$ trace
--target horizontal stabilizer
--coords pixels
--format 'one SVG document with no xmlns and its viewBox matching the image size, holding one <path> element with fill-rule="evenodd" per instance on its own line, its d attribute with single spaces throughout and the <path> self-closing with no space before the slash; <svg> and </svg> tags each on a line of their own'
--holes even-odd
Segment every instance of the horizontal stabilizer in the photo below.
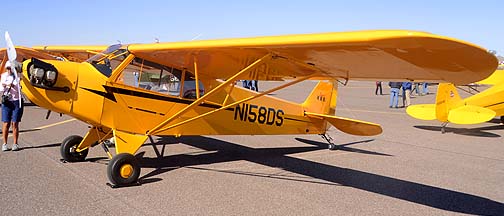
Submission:
<svg viewBox="0 0 504 216">
<path fill-rule="evenodd" d="M 435 120 L 436 118 L 436 109 L 435 104 L 417 104 L 419 105 L 414 105 L 408 106 L 406 110 L 407 114 L 414 118 L 424 120 Z"/>
<path fill-rule="evenodd" d="M 308 117 L 313 117 L 322 118 L 327 121 L 339 130 L 346 133 L 354 135 L 365 136 L 373 136 L 382 133 L 382 129 L 379 124 L 351 119 L 340 117 L 315 113 L 305 112 Z"/>
<path fill-rule="evenodd" d="M 492 110 L 485 108 L 477 106 L 469 105 L 465 105 L 449 111 L 448 117 L 448 121 L 457 124 L 476 124 L 485 122 L 490 120 L 495 117 L 496 113 Z"/>
</svg>

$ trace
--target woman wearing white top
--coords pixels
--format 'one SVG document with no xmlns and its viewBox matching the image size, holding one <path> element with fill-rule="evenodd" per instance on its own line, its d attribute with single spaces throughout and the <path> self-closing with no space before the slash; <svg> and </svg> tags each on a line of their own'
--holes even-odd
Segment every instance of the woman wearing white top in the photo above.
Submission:
<svg viewBox="0 0 504 216">
<path fill-rule="evenodd" d="M 3 123 L 2 132 L 4 144 L 2 146 L 2 151 L 10 150 L 7 145 L 9 129 L 12 123 L 13 138 L 14 140 L 12 150 L 15 151 L 19 150 L 18 140 L 19 134 L 19 123 L 21 120 L 23 112 L 23 108 L 18 101 L 22 99 L 18 96 L 20 95 L 18 91 L 19 79 L 15 79 L 14 73 L 11 69 L 11 65 L 10 62 L 6 62 L 5 69 L 7 70 L 3 73 L 0 78 L 0 90 L 2 93 L 2 95 L 8 95 L 8 100 L 2 103 L 2 121 Z"/>
</svg>

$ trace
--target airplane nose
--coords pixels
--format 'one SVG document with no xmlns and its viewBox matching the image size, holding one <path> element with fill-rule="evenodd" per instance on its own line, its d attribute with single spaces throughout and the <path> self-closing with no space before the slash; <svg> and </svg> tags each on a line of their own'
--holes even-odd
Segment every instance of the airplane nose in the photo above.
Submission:
<svg viewBox="0 0 504 216">
<path fill-rule="evenodd" d="M 45 89 L 58 91 L 69 92 L 70 88 L 66 86 L 59 87 L 54 85 L 58 82 L 57 81 L 59 72 L 57 68 L 52 64 L 33 58 L 28 64 L 27 68 L 28 72 L 27 74 L 31 85 L 36 87 Z"/>
<path fill-rule="evenodd" d="M 73 101 L 76 100 L 75 95 L 75 87 L 79 69 L 79 63 L 54 60 L 40 60 L 36 58 L 32 58 L 23 62 L 22 85 L 22 91 L 30 101 L 39 106 L 59 113 L 67 114 L 71 113 Z"/>
</svg>

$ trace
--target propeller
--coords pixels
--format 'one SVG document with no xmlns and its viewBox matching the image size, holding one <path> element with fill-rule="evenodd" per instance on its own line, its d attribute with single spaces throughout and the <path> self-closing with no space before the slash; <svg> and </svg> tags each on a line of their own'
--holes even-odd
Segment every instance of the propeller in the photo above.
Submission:
<svg viewBox="0 0 504 216">
<path fill-rule="evenodd" d="M 17 55 L 16 50 L 10 36 L 8 32 L 6 30 L 5 35 L 5 37 L 7 48 L 8 61 L 10 61 L 11 66 L 11 70 L 13 71 L 15 79 L 18 83 L 17 88 L 19 100 L 19 104 L 21 108 L 22 105 L 22 102 L 21 97 L 22 99 L 20 85 L 20 80 L 17 73 L 16 68 L 16 61 Z"/>
</svg>

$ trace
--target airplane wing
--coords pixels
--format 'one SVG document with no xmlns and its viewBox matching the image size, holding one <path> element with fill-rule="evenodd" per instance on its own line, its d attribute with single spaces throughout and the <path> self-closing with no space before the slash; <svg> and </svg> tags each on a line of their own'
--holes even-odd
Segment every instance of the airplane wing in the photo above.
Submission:
<svg viewBox="0 0 504 216">
<path fill-rule="evenodd" d="M 258 59 L 268 54 L 273 54 L 273 59 L 241 79 L 273 80 L 286 79 L 311 74 L 315 71 L 320 72 L 320 78 L 328 79 L 403 80 L 421 80 L 450 82 L 457 84 L 465 84 L 481 80 L 488 76 L 496 69 L 498 62 L 495 56 L 489 53 L 485 49 L 469 43 L 455 39 L 423 32 L 396 30 L 386 30 L 382 31 L 367 31 L 280 36 L 196 41 L 129 45 L 128 50 L 140 58 L 174 67 L 194 70 L 195 59 L 198 66 L 198 74 L 209 78 L 226 79 Z"/>
<path fill-rule="evenodd" d="M 15 59 L 19 62 L 22 62 L 24 58 L 25 59 L 28 59 L 32 57 L 43 59 L 54 59 L 54 57 L 45 53 L 38 52 L 37 50 L 30 48 L 26 47 L 22 47 L 18 46 L 19 47 L 15 47 L 17 52 L 17 59 Z M 2 61 L 7 58 L 7 55 L 6 48 L 0 48 L 0 58 Z"/>
<path fill-rule="evenodd" d="M 82 62 L 94 55 L 104 50 L 109 46 L 97 45 L 72 45 L 68 46 L 65 45 L 61 46 L 37 46 L 31 47 L 35 50 L 66 59 L 71 61 L 78 62 Z"/>
</svg>

